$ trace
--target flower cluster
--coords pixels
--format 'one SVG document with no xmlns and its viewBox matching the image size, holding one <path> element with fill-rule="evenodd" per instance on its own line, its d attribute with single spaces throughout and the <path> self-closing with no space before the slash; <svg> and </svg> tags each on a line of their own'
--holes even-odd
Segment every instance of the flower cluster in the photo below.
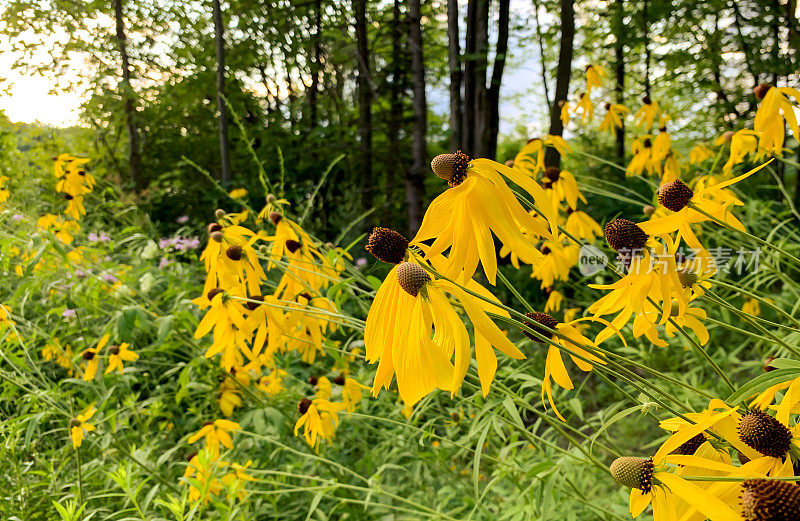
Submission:
<svg viewBox="0 0 800 521">
<path fill-rule="evenodd" d="M 268 222 L 273 231 L 254 231 L 245 225 L 250 212 L 233 214 L 217 211 L 217 221 L 208 225 L 209 240 L 201 255 L 207 274 L 202 295 L 193 301 L 205 312 L 194 334 L 199 339 L 211 334 L 212 342 L 205 353 L 206 359 L 219 355 L 219 363 L 226 376 L 221 383 L 218 396 L 219 409 L 227 416 L 243 405 L 242 394 L 245 389 L 254 388 L 271 397 L 284 393 L 284 380 L 288 375 L 276 359 L 294 353 L 305 363 L 314 364 L 318 356 L 325 356 L 325 347 L 336 348 L 334 337 L 346 319 L 326 291 L 341 281 L 341 275 L 353 259 L 347 252 L 330 244 L 324 245 L 313 239 L 300 225 L 284 214 L 284 207 L 289 202 L 269 196 L 265 207 L 256 217 L 256 224 Z M 353 411 L 361 396 L 362 385 L 346 374 L 345 366 L 334 380 L 342 390 L 336 393 L 342 401 L 334 401 L 334 393 L 327 377 L 314 378 L 312 385 L 317 387 L 316 399 L 301 399 L 295 433 L 303 429 L 303 436 L 312 447 L 318 450 L 320 440 L 331 441 L 339 421 L 338 411 Z M 161 248 L 177 247 L 176 242 L 164 240 Z"/>
</svg>

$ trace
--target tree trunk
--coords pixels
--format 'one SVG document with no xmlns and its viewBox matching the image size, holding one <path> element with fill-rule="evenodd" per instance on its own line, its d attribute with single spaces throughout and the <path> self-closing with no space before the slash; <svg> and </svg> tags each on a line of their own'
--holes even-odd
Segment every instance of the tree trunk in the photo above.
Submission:
<svg viewBox="0 0 800 521">
<path fill-rule="evenodd" d="M 143 188 L 143 181 L 141 173 L 141 158 L 139 148 L 139 137 L 136 122 L 136 114 L 134 94 L 131 82 L 131 71 L 124 24 L 122 0 L 114 0 L 116 31 L 116 37 L 121 58 L 122 78 L 121 84 L 123 89 L 124 107 L 126 119 L 126 125 L 129 141 L 129 153 L 128 157 L 129 169 L 129 179 L 135 189 Z"/>
<path fill-rule="evenodd" d="M 409 228 L 410 236 L 414 236 L 421 223 L 424 181 L 428 160 L 426 145 L 427 119 L 427 106 L 425 88 L 425 74 L 422 42 L 421 25 L 420 0 L 409 0 L 409 31 L 408 35 L 411 58 L 411 65 L 413 92 L 414 126 L 412 141 L 412 163 L 406 178 L 406 200 L 408 207 Z"/>
<path fill-rule="evenodd" d="M 473 70 L 474 100 L 474 131 L 471 156 L 476 157 L 485 157 L 487 150 L 488 130 L 487 126 L 488 118 L 488 99 L 487 78 L 489 43 L 489 8 L 490 0 L 477 0 L 475 27 L 475 65 Z"/>
<path fill-rule="evenodd" d="M 616 0 L 616 6 L 614 22 L 614 29 L 616 38 L 615 47 L 615 95 L 616 103 L 624 105 L 625 64 L 624 59 L 624 36 L 625 32 L 624 19 L 624 0 Z M 625 165 L 625 134 L 624 119 L 622 119 L 622 126 L 615 129 L 615 145 L 616 157 L 618 164 Z"/>
<path fill-rule="evenodd" d="M 447 0 L 448 42 L 448 59 L 450 78 L 449 90 L 450 100 L 450 151 L 454 152 L 462 146 L 463 121 L 461 93 L 462 79 L 462 71 L 459 34 L 459 16 L 457 0 Z"/>
<path fill-rule="evenodd" d="M 563 126 L 560 116 L 559 102 L 567 100 L 571 71 L 575 27 L 574 22 L 574 6 L 572 0 L 560 0 L 560 16 L 561 34 L 554 101 L 550 113 L 550 125 L 549 134 L 561 136 L 563 132 Z M 560 167 L 560 155 L 556 149 L 548 146 L 545 156 L 545 165 Z"/>
<path fill-rule="evenodd" d="M 497 154 L 497 144 L 499 129 L 499 105 L 500 91 L 508 47 L 510 8 L 510 0 L 499 0 L 498 23 L 498 36 L 495 57 L 492 70 L 491 81 L 487 93 L 487 121 L 486 158 L 495 159 Z"/>
<path fill-rule="evenodd" d="M 547 70 L 545 61 L 544 40 L 544 36 L 542 32 L 538 14 L 540 6 L 538 0 L 533 0 L 534 13 L 534 17 L 536 28 L 537 39 L 540 61 L 543 87 L 546 106 L 550 106 L 551 102 L 548 83 L 547 80 Z"/>
<path fill-rule="evenodd" d="M 464 87 L 463 112 L 463 124 L 461 148 L 467 155 L 472 155 L 472 145 L 474 140 L 475 120 L 475 77 L 474 72 L 475 68 L 476 30 L 476 17 L 478 2 L 480 0 L 469 0 L 467 6 L 467 12 L 465 44 L 463 79 Z"/>
<path fill-rule="evenodd" d="M 355 17 L 355 28 L 358 66 L 357 85 L 359 104 L 360 173 L 362 196 L 362 210 L 366 211 L 372 207 L 374 191 L 372 169 L 372 129 L 371 96 L 369 80 L 370 73 L 367 34 L 366 0 L 353 0 L 353 5 Z"/>
<path fill-rule="evenodd" d="M 386 186 L 387 200 L 390 203 L 398 199 L 394 197 L 397 181 L 405 177 L 401 154 L 400 131 L 403 112 L 402 94 L 404 81 L 403 79 L 405 70 L 402 51 L 403 47 L 401 11 L 401 0 L 394 0 L 392 8 L 391 42 L 392 46 L 391 59 L 391 73 L 392 79 L 389 85 L 389 111 L 387 125 L 387 139 L 388 143 L 386 172 L 387 178 Z M 392 204 L 384 204 L 383 222 L 389 222 Z"/>
<path fill-rule="evenodd" d="M 311 65 L 311 85 L 309 89 L 308 99 L 309 103 L 309 127 L 313 129 L 318 125 L 318 97 L 321 69 L 321 38 L 322 12 L 321 0 L 315 0 L 314 17 L 314 26 Z"/>
<path fill-rule="evenodd" d="M 645 57 L 645 75 L 644 79 L 645 85 L 645 95 L 649 98 L 651 95 L 650 70 L 651 58 L 649 31 L 649 0 L 644 0 L 642 15 L 642 27 L 644 43 Z"/>
<path fill-rule="evenodd" d="M 795 167 L 795 176 L 794 199 L 794 204 L 796 208 L 800 206 L 800 167 Z M 797 152 L 796 154 L 797 160 L 800 164 L 800 144 L 797 148 Z"/>
<path fill-rule="evenodd" d="M 224 30 L 220 0 L 213 0 L 213 19 L 215 31 L 216 53 L 217 64 L 216 83 L 217 97 L 219 117 L 219 135 L 221 166 L 221 176 L 223 187 L 230 183 L 231 177 L 231 172 L 229 152 L 228 127 L 228 112 L 225 97 L 225 53 Z"/>
</svg>

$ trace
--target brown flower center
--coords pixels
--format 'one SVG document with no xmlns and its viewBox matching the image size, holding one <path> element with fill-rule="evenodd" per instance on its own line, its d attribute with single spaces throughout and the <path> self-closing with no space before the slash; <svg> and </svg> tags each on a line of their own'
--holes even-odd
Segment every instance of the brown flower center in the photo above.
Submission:
<svg viewBox="0 0 800 521">
<path fill-rule="evenodd" d="M 545 337 L 550 338 L 554 334 L 539 326 L 544 326 L 554 330 L 558 324 L 558 322 L 555 318 L 548 314 L 540 312 L 530 312 L 525 314 L 530 320 L 525 322 L 526 326 Z M 527 331 L 523 331 L 531 340 L 540 341 L 540 339 L 533 334 Z"/>
<path fill-rule="evenodd" d="M 421 266 L 407 262 L 399 264 L 396 274 L 398 282 L 402 289 L 412 296 L 416 297 L 421 289 L 432 280 L 430 276 Z"/>
<path fill-rule="evenodd" d="M 619 218 L 608 222 L 604 228 L 604 235 L 610 247 L 616 251 L 621 251 L 630 252 L 643 249 L 648 239 L 648 235 L 635 223 L 626 219 Z"/>
<path fill-rule="evenodd" d="M 740 502 L 743 516 L 746 521 L 795 521 L 800 519 L 800 486 L 787 482 L 763 479 L 744 480 Z"/>
<path fill-rule="evenodd" d="M 466 177 L 470 157 L 459 150 L 453 154 L 441 154 L 435 157 L 431 163 L 431 167 L 436 176 L 447 181 L 449 186 L 454 187 L 459 185 Z"/>
<path fill-rule="evenodd" d="M 312 400 L 309 399 L 304 397 L 305 398 L 302 398 L 298 404 L 298 411 L 301 415 L 305 415 L 312 404 Z"/>
<path fill-rule="evenodd" d="M 694 194 L 691 188 L 680 180 L 676 180 L 660 186 L 658 192 L 658 200 L 661 205 L 668 209 L 676 212 L 679 211 L 687 206 Z"/>
<path fill-rule="evenodd" d="M 366 250 L 381 261 L 393 264 L 398 264 L 402 262 L 405 257 L 408 247 L 409 241 L 401 234 L 391 229 L 380 227 L 375 227 L 369 235 Z"/>
<path fill-rule="evenodd" d="M 763 455 L 777 458 L 781 458 L 787 454 L 791 446 L 792 436 L 791 431 L 774 417 L 760 410 L 752 410 L 742 418 L 739 425 L 739 436 L 740 440 Z"/>
<path fill-rule="evenodd" d="M 239 261 L 242 257 L 243 251 L 243 247 L 236 245 L 227 248 L 226 252 L 226 256 L 230 259 L 235 261 Z"/>
<path fill-rule="evenodd" d="M 619 483 L 628 487 L 638 489 L 647 494 L 651 491 L 653 480 L 653 472 L 654 466 L 652 458 L 622 457 L 611 463 L 610 470 L 613 478 Z"/>
</svg>

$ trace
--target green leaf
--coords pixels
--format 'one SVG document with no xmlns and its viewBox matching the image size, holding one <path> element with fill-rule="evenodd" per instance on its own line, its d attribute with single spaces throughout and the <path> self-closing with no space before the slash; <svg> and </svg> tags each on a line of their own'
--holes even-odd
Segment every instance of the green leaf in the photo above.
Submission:
<svg viewBox="0 0 800 521">
<path fill-rule="evenodd" d="M 371 275 L 367 275 L 367 279 L 370 283 L 372 285 L 373 289 L 377 291 L 380 287 L 382 283 L 382 281 L 376 277 Z"/>
<path fill-rule="evenodd" d="M 726 401 L 730 404 L 736 404 L 754 396 L 773 386 L 795 378 L 800 376 L 800 368 L 795 368 L 791 369 L 778 369 L 759 376 L 738 389 L 738 390 L 728 397 Z"/>
</svg>

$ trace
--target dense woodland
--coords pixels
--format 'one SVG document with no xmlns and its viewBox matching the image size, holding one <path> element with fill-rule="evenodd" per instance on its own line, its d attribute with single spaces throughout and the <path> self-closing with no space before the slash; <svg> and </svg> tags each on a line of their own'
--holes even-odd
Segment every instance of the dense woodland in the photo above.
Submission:
<svg viewBox="0 0 800 521">
<path fill-rule="evenodd" d="M 374 208 L 365 223 L 394 222 L 412 230 L 418 226 L 427 195 L 425 170 L 434 154 L 460 149 L 475 157 L 510 159 L 533 133 L 574 136 L 591 153 L 624 165 L 630 157 L 631 132 L 623 127 L 610 137 L 578 122 L 563 129 L 559 117 L 561 102 L 576 102 L 584 88 L 584 70 L 591 63 L 608 70 L 601 96 L 595 103 L 600 114 L 606 102 L 623 103 L 634 111 L 647 95 L 673 116 L 670 131 L 684 139 L 714 139 L 718 128 L 740 129 L 753 115 L 757 103 L 751 92 L 758 83 L 788 84 L 797 78 L 799 39 L 795 0 L 693 2 L 650 0 L 624 1 L 398 0 L 202 1 L 121 0 L 89 2 L 10 0 L 1 18 L 15 50 L 24 52 L 14 66 L 53 77 L 69 63 L 80 62 L 84 76 L 63 80 L 57 88 L 87 92 L 80 123 L 91 131 L 91 153 L 100 168 L 113 174 L 149 208 L 154 220 L 174 221 L 175 197 L 189 200 L 196 218 L 213 206 L 210 187 L 196 168 L 205 169 L 230 187 L 257 188 L 255 159 L 273 176 L 284 162 L 296 199 L 308 194 L 340 152 L 346 156 L 334 166 L 320 191 L 319 229 L 324 230 Z M 519 113 L 511 118 L 499 113 L 503 103 L 515 102 Z M 546 159 L 551 166 L 560 160 L 554 148 Z M 508 132 L 499 133 L 502 118 L 506 117 Z M 43 48 L 51 59 L 41 60 Z"/>
</svg>

